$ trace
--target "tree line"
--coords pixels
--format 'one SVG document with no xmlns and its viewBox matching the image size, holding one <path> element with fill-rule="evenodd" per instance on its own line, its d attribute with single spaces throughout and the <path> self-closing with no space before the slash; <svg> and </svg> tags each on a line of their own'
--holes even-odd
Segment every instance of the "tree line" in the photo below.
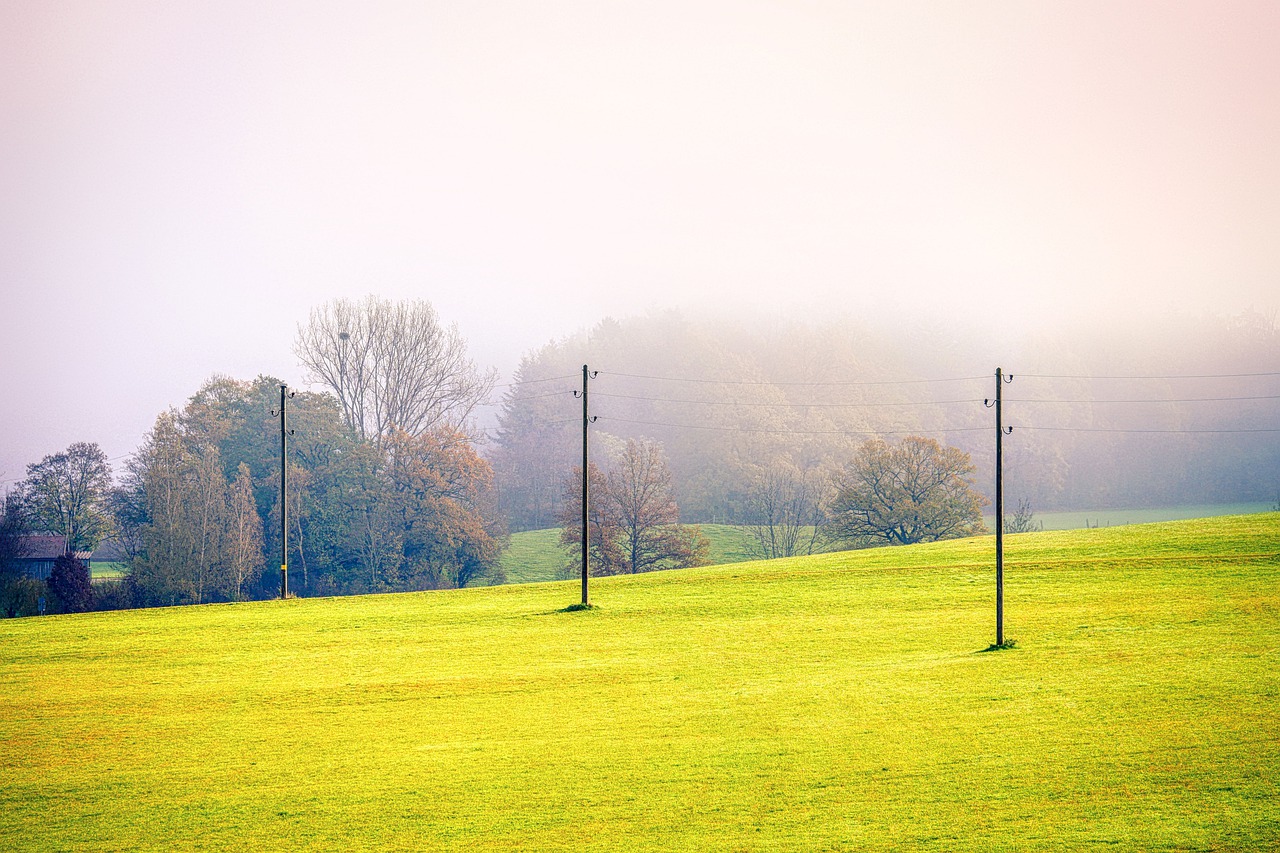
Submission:
<svg viewBox="0 0 1280 853">
<path fill-rule="evenodd" d="M 592 384 L 591 560 L 598 575 L 705 563 L 708 547 L 697 523 L 744 525 L 764 558 L 974 534 L 990 496 L 990 378 L 955 366 L 996 362 L 981 346 L 930 330 L 877 330 L 857 324 L 748 326 L 690 321 L 674 313 L 603 323 L 580 335 L 548 344 L 524 358 L 503 396 L 494 434 L 487 438 L 475 413 L 494 391 L 497 374 L 476 367 L 461 337 L 424 302 L 394 303 L 373 297 L 319 306 L 298 328 L 294 351 L 320 389 L 289 396 L 288 555 L 291 588 L 301 595 L 322 595 L 453 587 L 502 581 L 499 559 L 507 531 L 559 527 L 568 572 L 581 550 L 580 365 L 602 369 Z M 1073 347 L 1059 338 L 1024 340 L 1010 362 L 1030 367 L 1006 392 L 1006 421 L 1019 424 L 1006 446 L 1006 489 L 1015 530 L 1034 529 L 1031 505 L 1047 509 L 1271 498 L 1280 479 L 1280 454 L 1270 437 L 1220 432 L 1274 424 L 1277 394 L 1258 393 L 1259 373 L 1274 378 L 1280 339 L 1274 320 L 1248 315 L 1197 326 L 1195 338 L 1128 330 L 1120 343 L 1100 332 Z M 181 407 L 161 413 L 116 482 L 100 448 L 83 442 L 28 466 L 27 476 L 7 498 L 0 534 L 0 567 L 9 611 L 28 607 L 34 588 L 17 583 L 13 568 L 23 532 L 53 532 L 65 536 L 69 557 L 112 538 L 128 570 L 121 584 L 95 587 L 99 607 L 241 600 L 278 595 L 281 536 L 279 420 L 281 380 L 214 376 Z M 88 605 L 75 571 L 70 588 L 49 597 L 64 610 Z"/>
<path fill-rule="evenodd" d="M 339 301 L 316 309 L 299 330 L 295 350 L 326 390 L 294 393 L 287 401 L 291 437 L 288 476 L 288 558 L 292 589 L 305 596 L 431 589 L 502 580 L 498 560 L 505 529 L 493 506 L 492 468 L 476 449 L 473 408 L 490 393 L 495 377 L 474 367 L 455 328 L 443 326 L 428 302 L 394 303 L 372 297 L 360 302 Z M 246 381 L 215 375 L 180 408 L 161 413 L 139 449 L 127 459 L 120 482 L 112 483 L 106 457 L 95 444 L 79 444 L 34 464 L 7 501 L 0 568 L 12 588 L 23 532 L 55 533 L 66 537 L 68 555 L 91 550 L 108 535 L 116 542 L 128 569 L 124 580 L 102 596 L 101 606 L 149 606 L 241 600 L 277 595 L 282 542 L 278 413 L 282 381 L 269 375 Z M 53 599 L 63 609 L 83 609 L 85 602 Z"/>
</svg>

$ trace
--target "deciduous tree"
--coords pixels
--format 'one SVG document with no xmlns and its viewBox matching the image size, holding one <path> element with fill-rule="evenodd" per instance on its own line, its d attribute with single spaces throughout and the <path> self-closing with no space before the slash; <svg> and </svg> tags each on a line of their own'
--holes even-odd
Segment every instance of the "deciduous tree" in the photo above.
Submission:
<svg viewBox="0 0 1280 853">
<path fill-rule="evenodd" d="M 482 373 L 468 356 L 466 345 L 455 326 L 444 327 L 430 303 L 421 300 L 397 302 L 370 296 L 359 302 L 339 299 L 312 310 L 309 321 L 299 325 L 294 350 L 315 379 L 330 388 L 339 401 L 344 420 L 361 439 L 380 444 L 395 428 L 416 436 L 435 427 L 463 431 L 476 407 L 489 398 L 496 381 L 496 372 Z"/>
<path fill-rule="evenodd" d="M 26 478 L 19 486 L 22 503 L 30 525 L 34 529 L 65 536 L 69 552 L 92 551 L 109 531 L 110 518 L 105 501 L 111 485 L 111 470 L 106 456 L 97 443 L 74 443 L 65 451 L 45 457 L 41 462 L 28 465 Z"/>
<path fill-rule="evenodd" d="M 588 557 L 593 575 L 616 575 L 625 561 L 620 544 L 622 526 L 618 506 L 608 496 L 606 475 L 593 461 L 588 466 L 588 516 L 587 521 Z M 562 497 L 557 521 L 561 528 L 560 544 L 576 554 L 562 572 L 567 577 L 576 577 L 580 571 L 582 548 L 582 504 L 581 467 L 575 467 L 562 483 Z"/>
<path fill-rule="evenodd" d="M 986 501 L 975 491 L 969 475 L 975 470 L 967 453 L 924 437 L 909 437 L 894 446 L 876 438 L 863 443 L 837 480 L 837 491 L 830 510 L 829 535 L 835 540 L 852 547 L 886 544 L 895 545 L 962 537 L 984 532 L 980 510 Z"/>
<path fill-rule="evenodd" d="M 817 469 L 802 470 L 788 461 L 781 460 L 759 469 L 753 479 L 748 497 L 752 533 L 761 556 L 769 559 L 813 553 L 820 539 L 824 516 L 823 511 L 829 486 L 827 478 Z"/>
<path fill-rule="evenodd" d="M 237 469 L 237 476 L 229 491 L 226 537 L 226 563 L 230 584 L 234 586 L 235 600 L 243 599 L 246 584 L 261 573 L 265 564 L 263 545 L 262 523 L 254 501 L 253 486 L 248 465 L 242 462 Z"/>
<path fill-rule="evenodd" d="M 35 615 L 38 611 L 38 600 L 45 590 L 44 584 L 23 574 L 17 561 L 27 554 L 25 539 L 27 529 L 16 491 L 5 495 L 3 513 L 0 517 L 0 612 L 6 617 Z"/>
<path fill-rule="evenodd" d="M 704 565 L 708 562 L 709 543 L 699 529 L 679 524 L 678 508 L 671 490 L 671 476 L 659 445 L 652 440 L 629 440 L 607 472 L 592 471 L 591 493 L 588 501 L 590 534 L 595 573 L 603 575 L 644 572 L 663 569 Z M 581 479 L 566 483 L 561 544 L 581 550 Z"/>
<path fill-rule="evenodd" d="M 402 544 L 400 574 L 408 588 L 433 588 L 462 587 L 497 570 L 499 547 L 484 511 L 484 496 L 492 480 L 492 470 L 460 432 L 450 428 L 440 428 L 415 436 L 399 429 L 391 434 L 386 445 L 386 471 L 396 535 Z"/>
<path fill-rule="evenodd" d="M 141 543 L 138 555 L 131 562 L 132 579 L 150 601 L 163 604 L 196 603 L 230 598 L 232 589 L 227 568 L 227 538 L 228 491 L 217 446 L 196 443 L 195 438 L 184 429 L 179 413 L 173 411 L 162 414 L 129 466 L 141 493 L 144 520 L 138 533 Z"/>
</svg>

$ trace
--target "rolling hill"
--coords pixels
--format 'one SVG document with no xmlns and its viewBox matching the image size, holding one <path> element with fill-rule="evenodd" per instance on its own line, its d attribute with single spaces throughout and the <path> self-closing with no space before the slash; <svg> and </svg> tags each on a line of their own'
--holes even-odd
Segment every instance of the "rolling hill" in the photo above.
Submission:
<svg viewBox="0 0 1280 853">
<path fill-rule="evenodd" d="M 1008 537 L 1006 547 L 1006 634 L 1019 640 L 1014 650 L 983 652 L 993 638 L 992 538 L 604 579 L 592 582 L 593 610 L 565 612 L 578 598 L 574 581 L 432 593 L 284 601 L 10 620 L 0 623 L 0 831 L 10 849 L 944 850 L 1257 849 L 1280 845 L 1280 512 L 1257 515 Z"/>
</svg>

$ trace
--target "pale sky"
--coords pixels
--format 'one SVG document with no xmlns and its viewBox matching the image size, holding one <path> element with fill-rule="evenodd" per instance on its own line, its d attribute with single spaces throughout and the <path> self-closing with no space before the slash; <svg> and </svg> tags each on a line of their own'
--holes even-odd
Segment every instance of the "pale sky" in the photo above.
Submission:
<svg viewBox="0 0 1280 853">
<path fill-rule="evenodd" d="M 304 380 L 290 349 L 296 326 L 314 305 L 339 296 L 425 297 L 471 341 L 477 362 L 509 371 L 523 353 L 602 318 L 662 308 L 905 317 L 911 310 L 994 330 L 1100 311 L 1138 319 L 1153 312 L 1275 310 L 1280 303 L 1280 3 L 1270 2 L 764 2 L 314 2 L 0 2 L 0 491 L 25 474 L 25 466 L 76 441 L 98 441 L 113 459 L 132 452 L 163 408 L 181 404 L 212 373 Z"/>
</svg>

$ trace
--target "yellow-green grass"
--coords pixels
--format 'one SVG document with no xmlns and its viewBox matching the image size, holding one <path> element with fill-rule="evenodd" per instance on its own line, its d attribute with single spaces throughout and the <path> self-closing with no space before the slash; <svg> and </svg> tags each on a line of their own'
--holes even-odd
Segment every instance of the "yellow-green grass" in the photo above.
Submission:
<svg viewBox="0 0 1280 853">
<path fill-rule="evenodd" d="M 561 612 L 579 598 L 575 582 L 359 598 L 315 599 L 9 620 L 0 625 L 0 836 L 9 849 L 796 850 L 1254 850 L 1280 847 L 1280 514 L 1007 537 L 1006 626 L 1017 648 L 984 654 L 993 637 L 992 538 L 606 579 L 593 582 L 593 611 Z"/>
<path fill-rule="evenodd" d="M 1110 509 L 1036 513 L 1034 517 L 1044 530 L 1070 530 L 1244 514 L 1260 513 L 1275 509 L 1273 503 L 1210 504 L 1149 508 Z M 563 577 L 561 570 L 573 556 L 559 545 L 560 529 L 556 528 L 513 533 L 501 560 L 508 582 L 521 583 L 551 581 Z M 759 558 L 760 553 L 751 527 L 718 524 L 697 525 L 710 542 L 711 563 L 718 565 L 748 561 Z M 824 551 L 833 549 L 832 544 L 819 540 L 816 550 Z M 988 529 L 994 529 L 994 516 L 985 516 L 984 521 Z"/>
</svg>

